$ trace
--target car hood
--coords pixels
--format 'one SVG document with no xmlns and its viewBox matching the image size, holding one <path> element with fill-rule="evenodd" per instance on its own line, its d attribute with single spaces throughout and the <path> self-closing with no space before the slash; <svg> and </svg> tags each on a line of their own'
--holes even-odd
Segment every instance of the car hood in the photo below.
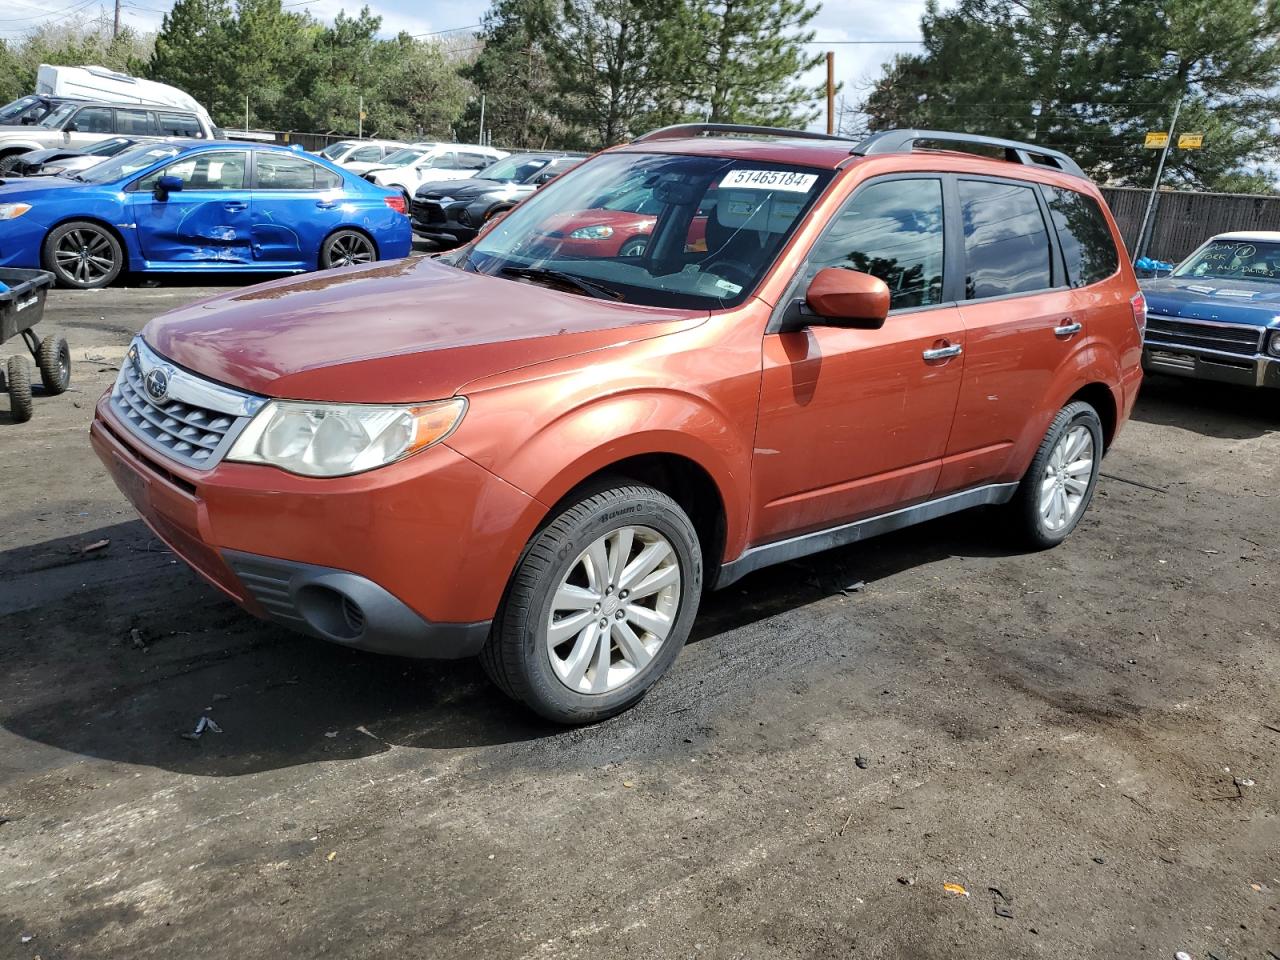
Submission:
<svg viewBox="0 0 1280 960">
<path fill-rule="evenodd" d="M 222 383 L 271 397 L 337 402 L 402 403 L 446 398 L 473 380 L 562 357 L 676 332 L 704 322 L 709 312 L 642 307 L 566 293 L 513 280 L 469 273 L 425 257 L 330 271 L 265 284 L 195 303 L 152 320 L 143 330 L 145 342 L 174 363 Z"/>
<path fill-rule="evenodd" d="M 511 182 L 471 178 L 424 183 L 417 190 L 417 197 L 437 199 L 444 195 L 456 200 L 472 199 L 489 193 L 502 193 L 514 196 L 523 196 L 533 192 L 533 186 Z"/>
<path fill-rule="evenodd" d="M 1141 286 L 1147 298 L 1149 314 L 1230 323 L 1242 323 L 1264 327 L 1280 325 L 1280 282 L 1170 277 L 1142 282 Z"/>
<path fill-rule="evenodd" d="M 0 201 L 29 200 L 37 198 L 41 195 L 70 188 L 96 186 L 56 176 L 35 179 L 16 177 L 0 181 Z"/>
</svg>

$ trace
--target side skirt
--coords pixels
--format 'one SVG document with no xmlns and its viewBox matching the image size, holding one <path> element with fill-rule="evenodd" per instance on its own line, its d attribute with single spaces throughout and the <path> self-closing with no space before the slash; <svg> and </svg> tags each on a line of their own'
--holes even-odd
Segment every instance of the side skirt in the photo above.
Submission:
<svg viewBox="0 0 1280 960">
<path fill-rule="evenodd" d="M 721 566 L 713 589 L 727 587 L 748 574 L 763 567 L 793 560 L 819 552 L 853 543 L 977 506 L 1003 504 L 1011 500 L 1017 490 L 1019 482 L 982 486 L 962 491 L 884 514 L 786 539 L 749 548 L 735 560 Z"/>
</svg>

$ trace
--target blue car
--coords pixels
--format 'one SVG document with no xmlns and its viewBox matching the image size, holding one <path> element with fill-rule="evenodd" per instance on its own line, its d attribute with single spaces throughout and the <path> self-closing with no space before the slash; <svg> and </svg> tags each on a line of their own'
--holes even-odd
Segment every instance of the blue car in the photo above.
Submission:
<svg viewBox="0 0 1280 960">
<path fill-rule="evenodd" d="M 1148 317 L 1142 364 L 1147 371 L 1260 387 L 1280 388 L 1280 232 L 1244 232 L 1216 235 L 1174 269 L 1169 277 L 1141 282 L 1148 304 Z"/>
<path fill-rule="evenodd" d="M 5 182 L 0 188 L 0 267 L 41 267 L 54 273 L 60 286 L 87 289 L 108 286 L 125 270 L 181 272 L 222 271 L 297 272 L 404 257 L 411 251 L 412 232 L 401 193 L 377 186 L 324 160 L 289 147 L 238 142 L 183 141 L 150 143 L 127 150 L 70 178 L 54 177 Z"/>
</svg>

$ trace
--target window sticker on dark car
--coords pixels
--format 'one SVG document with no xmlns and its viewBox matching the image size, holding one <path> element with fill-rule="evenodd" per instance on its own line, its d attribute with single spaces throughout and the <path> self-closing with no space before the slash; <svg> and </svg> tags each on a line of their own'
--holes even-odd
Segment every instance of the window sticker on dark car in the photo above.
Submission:
<svg viewBox="0 0 1280 960">
<path fill-rule="evenodd" d="M 822 268 L 841 267 L 870 274 L 884 280 L 891 292 L 891 310 L 933 305 L 942 301 L 944 248 L 942 184 L 939 179 L 897 179 L 869 184 L 860 190 L 836 217 L 831 228 L 811 253 L 806 282 Z"/>
<path fill-rule="evenodd" d="M 1073 286 L 1085 286 L 1102 281 L 1115 273 L 1119 266 L 1119 255 L 1105 217 L 1093 198 L 1073 190 L 1044 186 L 1044 191 L 1065 260 L 1069 280 Z"/>
<path fill-rule="evenodd" d="M 981 299 L 1049 289 L 1052 285 L 1050 240 L 1033 187 L 1001 182 L 961 180 L 959 186 L 965 242 L 965 299 Z"/>
</svg>

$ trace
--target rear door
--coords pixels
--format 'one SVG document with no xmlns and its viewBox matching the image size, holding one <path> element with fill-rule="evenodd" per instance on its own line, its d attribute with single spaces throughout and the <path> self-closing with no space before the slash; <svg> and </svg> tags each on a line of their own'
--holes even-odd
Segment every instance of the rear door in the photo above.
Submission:
<svg viewBox="0 0 1280 960">
<path fill-rule="evenodd" d="M 800 298 L 818 269 L 834 266 L 872 274 L 886 281 L 891 291 L 891 313 L 881 329 L 852 329 L 817 324 L 764 335 L 763 378 L 753 472 L 752 542 L 761 542 L 864 517 L 929 498 L 935 487 L 954 414 L 964 365 L 964 325 L 943 281 L 948 237 L 944 216 L 944 177 L 924 173 L 878 178 L 860 186 L 812 249 L 792 291 Z"/>
<path fill-rule="evenodd" d="M 151 112 L 147 109 L 137 108 L 115 108 L 115 129 L 118 135 L 133 137 L 155 136 L 155 128 Z"/>
<path fill-rule="evenodd" d="M 240 150 L 210 150 L 180 158 L 136 182 L 130 189 L 139 242 L 145 258 L 154 263 L 224 265 L 229 269 L 252 262 L 250 204 L 248 186 L 248 152 Z M 154 195 L 155 186 L 161 176 L 175 176 L 183 180 L 183 190 L 171 192 L 163 200 Z"/>
<path fill-rule="evenodd" d="M 86 106 L 77 111 L 64 128 L 65 145 L 79 148 L 92 145 L 115 134 L 115 121 L 113 108 L 104 106 Z"/>
<path fill-rule="evenodd" d="M 298 154 L 272 151 L 256 151 L 254 156 L 253 185 L 251 200 L 253 256 L 257 262 L 277 265 L 282 269 L 305 268 L 316 260 L 322 239 L 342 222 L 341 176 Z"/>
<path fill-rule="evenodd" d="M 1050 384 L 1081 330 L 1045 204 L 1037 184 L 1013 179 L 956 176 L 954 200 L 964 232 L 960 260 L 965 277 L 960 312 L 966 329 L 965 370 L 945 467 L 939 481 L 939 494 L 985 483 L 1017 480 L 1015 449 L 1030 431 L 1041 435 L 1047 426 L 1044 407 Z"/>
</svg>

